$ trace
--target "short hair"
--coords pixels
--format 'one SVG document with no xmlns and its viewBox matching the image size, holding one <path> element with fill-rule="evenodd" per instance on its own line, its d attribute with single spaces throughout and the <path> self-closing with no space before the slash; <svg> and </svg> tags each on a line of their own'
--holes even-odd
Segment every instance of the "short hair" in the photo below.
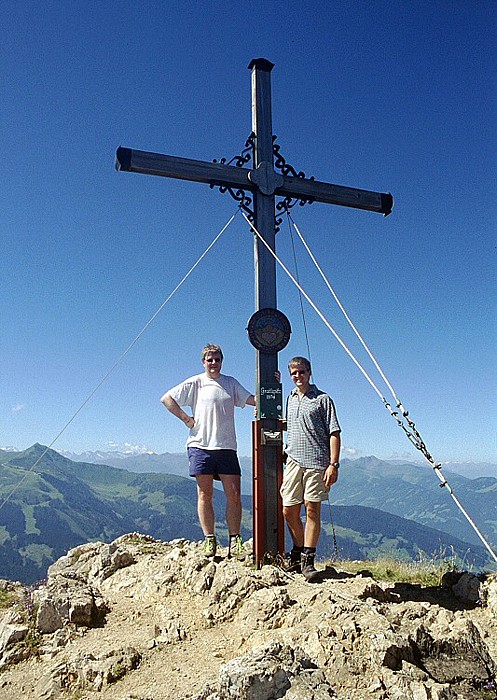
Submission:
<svg viewBox="0 0 497 700">
<path fill-rule="evenodd" d="M 208 344 L 202 349 L 201 358 L 202 362 L 204 361 L 208 353 L 215 352 L 219 353 L 222 361 L 223 359 L 223 354 L 220 346 L 216 344 Z"/>
<path fill-rule="evenodd" d="M 289 372 L 292 367 L 303 366 L 310 373 L 312 373 L 311 364 L 307 358 L 299 356 L 295 356 L 289 361 L 288 366 Z"/>
</svg>

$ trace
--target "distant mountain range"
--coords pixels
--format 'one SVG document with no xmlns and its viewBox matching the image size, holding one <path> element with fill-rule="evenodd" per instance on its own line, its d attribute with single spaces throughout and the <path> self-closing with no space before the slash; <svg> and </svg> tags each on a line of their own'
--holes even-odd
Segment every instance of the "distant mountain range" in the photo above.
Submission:
<svg viewBox="0 0 497 700">
<path fill-rule="evenodd" d="M 188 476 L 188 463 L 186 452 L 176 453 L 163 453 L 159 454 L 142 447 L 125 446 L 120 449 L 88 451 L 80 453 L 61 450 L 56 451 L 73 461 L 108 465 L 136 472 L 151 472 L 175 474 L 179 476 Z M 485 462 L 445 462 L 442 466 L 444 472 L 458 474 L 470 479 L 485 477 L 497 478 L 497 464 Z M 242 492 L 249 495 L 252 491 L 251 472 L 251 458 L 241 455 L 240 460 L 242 467 Z M 398 460 L 379 460 L 386 464 L 411 464 L 414 468 L 421 467 L 428 467 L 426 462 L 410 462 Z M 0 457 L 3 452 L 21 452 L 15 447 L 0 447 Z M 357 460 L 345 460 L 353 462 Z"/>
<path fill-rule="evenodd" d="M 22 452 L 1 452 L 0 457 L 0 560 L 0 578 L 16 579 L 28 583 L 45 577 L 47 566 L 73 547 L 83 542 L 97 540 L 109 541 L 124 533 L 138 531 L 165 540 L 183 537 L 196 540 L 202 538 L 196 511 L 196 485 L 193 479 L 169 473 L 131 471 L 106 465 L 72 460 L 50 449 L 42 456 L 46 448 L 38 444 Z M 374 458 L 342 462 L 339 483 L 332 490 L 331 518 L 324 503 L 323 529 L 318 556 L 333 557 L 335 534 L 341 556 L 356 559 L 374 558 L 388 554 L 404 560 L 456 555 L 480 568 L 486 568 L 491 562 L 487 551 L 461 517 L 445 489 L 440 489 L 430 469 L 410 464 L 383 462 Z M 496 544 L 497 480 L 490 478 L 471 480 L 453 474 L 451 481 L 470 512 L 478 516 L 479 524 L 491 543 Z M 216 527 L 220 538 L 226 542 L 227 536 L 224 521 L 225 500 L 221 492 L 215 491 L 215 508 L 220 521 Z M 246 539 L 252 536 L 251 498 L 244 495 L 242 534 Z M 179 455 L 167 455 L 176 470 L 183 469 Z M 164 463 L 164 455 L 151 455 L 158 465 Z"/>
<path fill-rule="evenodd" d="M 339 483 L 332 489 L 330 498 L 333 504 L 346 506 L 357 505 L 375 508 L 440 530 L 473 544 L 481 544 L 481 540 L 454 503 L 447 489 L 441 489 L 439 479 L 428 465 L 398 460 L 384 461 L 371 456 L 353 460 L 342 460 Z M 497 465 L 449 463 L 442 468 L 449 483 L 467 511 L 477 517 L 477 526 L 491 542 L 497 543 Z M 137 472 L 152 472 L 174 474 L 181 476 L 188 476 L 188 461 L 185 453 L 166 453 L 162 454 L 146 453 L 134 454 L 111 452 L 86 452 L 81 455 L 64 454 L 72 459 L 109 465 Z M 242 475 L 242 492 L 247 495 L 252 493 L 252 467 L 250 458 L 241 457 Z M 450 470 L 449 466 L 453 469 L 471 468 L 471 473 L 478 474 L 494 471 L 495 477 L 482 476 L 469 478 Z"/>
<path fill-rule="evenodd" d="M 471 479 L 482 477 L 492 477 L 497 478 L 497 466 L 495 463 L 481 462 L 446 462 L 441 465 L 445 471 L 459 474 Z"/>
<path fill-rule="evenodd" d="M 61 454 L 74 461 L 81 461 L 98 464 L 102 464 L 139 473 L 167 473 L 185 477 L 189 477 L 189 467 L 186 451 L 181 453 L 165 453 L 159 454 L 148 452 L 94 451 L 89 451 L 79 454 L 61 451 Z M 242 470 L 242 493 L 248 495 L 252 493 L 252 463 L 248 457 L 239 457 Z"/>
<path fill-rule="evenodd" d="M 164 453 L 158 454 L 141 447 L 124 446 L 120 449 L 89 451 L 80 453 L 58 450 L 63 455 L 74 461 L 82 461 L 106 464 L 112 466 L 121 466 L 132 471 L 147 471 L 149 465 L 155 465 L 161 470 L 160 464 L 166 463 L 171 459 L 175 460 L 182 457 L 186 460 L 186 454 Z M 442 464 L 444 471 L 459 474 L 471 479 L 488 476 L 497 478 L 497 464 L 486 462 L 465 462 L 449 461 Z M 2 448 L 9 451 L 19 451 L 15 447 Z M 381 460 L 383 461 L 395 463 L 406 461 L 396 460 Z M 418 466 L 424 466 L 425 462 L 413 462 Z M 242 457 L 242 459 L 250 461 L 250 457 Z"/>
</svg>

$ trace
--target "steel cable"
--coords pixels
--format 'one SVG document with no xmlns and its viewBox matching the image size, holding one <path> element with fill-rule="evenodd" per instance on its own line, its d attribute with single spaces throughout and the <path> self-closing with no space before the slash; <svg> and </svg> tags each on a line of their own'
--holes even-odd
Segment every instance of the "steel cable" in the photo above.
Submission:
<svg viewBox="0 0 497 700">
<path fill-rule="evenodd" d="M 29 475 L 40 462 L 45 455 L 53 446 L 89 402 L 118 366 L 124 359 L 147 330 L 166 305 L 172 298 L 195 269 L 212 248 L 236 217 L 240 210 L 238 207 L 235 212 L 194 264 L 147 322 L 141 330 L 128 346 L 121 354 L 89 394 L 79 407 L 72 415 L 48 446 L 45 449 L 16 485 L 0 504 L 0 511 Z"/>
<path fill-rule="evenodd" d="M 256 228 L 249 220 L 243 211 L 242 214 L 250 228 L 264 245 L 316 312 L 357 367 L 380 398 L 389 412 L 406 434 L 411 443 L 420 451 L 430 464 L 441 482 L 440 486 L 448 489 L 449 493 L 460 510 L 474 530 L 481 541 L 497 564 L 497 556 L 472 519 L 463 507 L 440 470 L 442 464 L 437 464 L 427 449 L 408 412 L 397 397 L 392 387 L 349 317 L 318 264 L 307 245 L 305 246 L 313 261 L 325 280 L 339 307 L 360 340 L 391 392 L 396 402 L 396 408 L 400 410 L 402 418 L 393 409 L 369 375 L 338 334 L 324 315 Z M 297 231 L 303 242 L 303 238 L 296 226 Z"/>
</svg>

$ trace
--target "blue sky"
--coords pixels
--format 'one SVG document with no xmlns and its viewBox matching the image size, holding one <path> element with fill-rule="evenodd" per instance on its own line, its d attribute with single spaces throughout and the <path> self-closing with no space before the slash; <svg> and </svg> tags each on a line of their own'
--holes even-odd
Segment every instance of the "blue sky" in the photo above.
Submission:
<svg viewBox="0 0 497 700">
<path fill-rule="evenodd" d="M 395 207 L 390 217 L 323 204 L 295 208 L 292 215 L 351 317 L 411 415 L 435 460 L 496 460 L 496 123 L 497 5 L 493 0 L 375 1 L 214 3 L 210 2 L 5 2 L 0 10 L 2 71 L 0 125 L 2 136 L 0 414 L 0 445 L 25 448 L 37 441 L 49 445 L 236 210 L 235 201 L 208 186 L 114 171 L 114 154 L 119 145 L 208 161 L 239 154 L 251 129 L 250 60 L 259 56 L 272 60 L 273 128 L 287 162 L 319 180 L 394 194 Z M 128 443 L 161 452 L 183 451 L 186 429 L 158 403 L 163 391 L 201 369 L 200 349 L 207 342 L 220 342 L 225 354 L 224 371 L 254 390 L 255 356 L 244 329 L 254 309 L 253 242 L 246 223 L 239 215 L 214 248 L 56 442 L 54 448 L 78 451 Z M 343 431 L 344 455 L 419 457 L 380 400 L 312 309 L 304 303 L 316 383 L 334 397 Z M 333 300 L 296 243 L 300 281 L 369 372 L 371 365 L 342 321 Z M 307 353 L 297 290 L 282 272 L 278 271 L 278 302 L 294 328 L 290 343 L 279 356 L 282 369 L 292 355 Z M 239 453 L 250 455 L 251 408 L 238 412 Z M 289 267 L 294 266 L 287 224 L 277 237 L 277 251 Z M 285 394 L 291 385 L 284 373 Z"/>
</svg>

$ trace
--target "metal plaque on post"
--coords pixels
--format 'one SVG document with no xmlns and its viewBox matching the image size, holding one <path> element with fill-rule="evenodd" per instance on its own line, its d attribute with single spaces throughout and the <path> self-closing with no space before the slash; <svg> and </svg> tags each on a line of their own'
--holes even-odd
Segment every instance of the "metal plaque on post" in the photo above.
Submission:
<svg viewBox="0 0 497 700">
<path fill-rule="evenodd" d="M 261 419 L 266 418 L 275 418 L 279 419 L 283 418 L 283 405 L 282 384 L 279 382 L 276 381 L 272 382 L 264 382 L 264 385 L 260 385 L 259 396 L 258 414 Z"/>
<path fill-rule="evenodd" d="M 281 351 L 288 343 L 291 333 L 291 326 L 289 321 L 285 315 L 279 310 L 272 308 L 264 308 L 255 312 L 250 318 L 247 329 L 251 344 L 259 351 L 268 354 L 275 354 Z"/>
<path fill-rule="evenodd" d="M 291 334 L 291 325 L 286 316 L 279 310 L 272 308 L 263 308 L 253 314 L 248 323 L 247 330 L 251 344 L 260 352 L 266 354 L 277 354 L 287 345 Z M 259 419 L 273 418 L 280 420 L 283 416 L 283 405 L 282 386 L 280 382 L 264 379 L 258 388 L 257 405 Z"/>
</svg>

